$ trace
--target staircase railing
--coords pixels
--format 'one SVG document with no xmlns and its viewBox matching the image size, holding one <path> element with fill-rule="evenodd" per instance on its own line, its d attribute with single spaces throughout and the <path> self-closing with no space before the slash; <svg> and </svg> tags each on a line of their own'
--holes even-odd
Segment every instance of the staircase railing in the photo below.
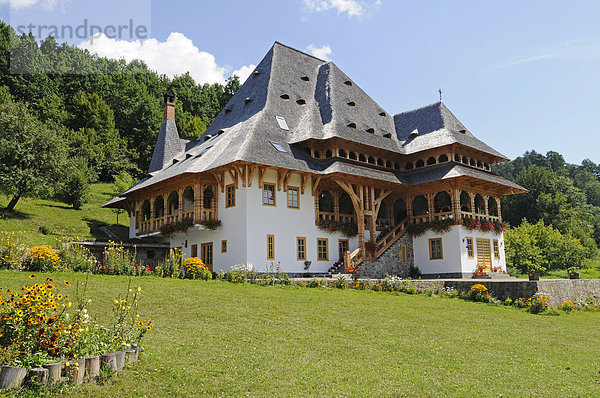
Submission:
<svg viewBox="0 0 600 398">
<path fill-rule="evenodd" d="M 344 265 L 346 269 L 351 268 L 355 268 L 361 263 L 365 260 L 364 259 L 360 247 L 358 248 L 352 252 L 346 251 L 344 255 Z"/>
<path fill-rule="evenodd" d="M 406 230 L 408 220 L 409 219 L 405 218 L 382 238 L 375 243 L 378 249 L 376 253 L 377 259 L 392 245 L 401 237 L 403 236 Z"/>
</svg>

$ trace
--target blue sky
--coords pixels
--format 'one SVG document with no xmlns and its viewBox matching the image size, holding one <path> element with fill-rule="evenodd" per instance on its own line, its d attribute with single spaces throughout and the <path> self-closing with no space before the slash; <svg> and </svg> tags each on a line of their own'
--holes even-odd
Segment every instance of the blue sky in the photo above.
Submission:
<svg viewBox="0 0 600 398">
<path fill-rule="evenodd" d="M 38 24 L 79 24 L 86 18 L 103 27 L 133 19 L 148 28 L 149 36 L 134 43 L 129 36 L 123 40 L 100 38 L 92 45 L 76 37 L 68 41 L 104 55 L 145 58 L 148 64 L 159 72 L 172 75 L 189 70 L 198 81 L 221 81 L 235 71 L 244 76 L 259 62 L 275 40 L 299 49 L 330 58 L 389 113 L 397 113 L 437 101 L 441 87 L 445 103 L 474 134 L 512 159 L 530 148 L 543 153 L 551 149 L 562 153 L 568 162 L 579 163 L 586 157 L 600 163 L 600 77 L 600 1 L 506 1 L 498 2 L 466 1 L 330 0 L 217 1 L 85 0 L 11 0 L 0 0 L 0 18 L 14 25 L 28 21 Z"/>
</svg>

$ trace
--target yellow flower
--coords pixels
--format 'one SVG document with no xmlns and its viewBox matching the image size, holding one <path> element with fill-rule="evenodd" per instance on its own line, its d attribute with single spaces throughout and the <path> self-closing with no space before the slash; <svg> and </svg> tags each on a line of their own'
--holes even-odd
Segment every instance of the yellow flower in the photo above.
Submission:
<svg viewBox="0 0 600 398">
<path fill-rule="evenodd" d="M 31 279 L 37 278 L 36 277 L 36 275 L 34 274 L 32 274 L 28 277 Z"/>
</svg>

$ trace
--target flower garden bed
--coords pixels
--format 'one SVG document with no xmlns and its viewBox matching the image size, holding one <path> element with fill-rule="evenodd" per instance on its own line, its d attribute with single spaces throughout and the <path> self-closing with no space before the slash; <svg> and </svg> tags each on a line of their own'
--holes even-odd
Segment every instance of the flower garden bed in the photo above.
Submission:
<svg viewBox="0 0 600 398">
<path fill-rule="evenodd" d="M 96 382 L 100 376 L 101 367 L 110 373 L 119 372 L 128 364 L 133 365 L 137 360 L 141 338 L 154 327 L 152 319 L 143 320 L 138 313 L 138 302 L 142 288 L 131 288 L 131 279 L 126 294 L 116 298 L 113 303 L 113 319 L 109 327 L 102 326 L 90 318 L 86 307 L 92 300 L 85 297 L 88 283 L 79 283 L 73 287 L 65 280 L 62 289 L 49 277 L 39 283 L 24 286 L 17 292 L 0 288 L 0 390 L 23 386 L 53 385 L 61 381 L 80 383 L 85 381 Z M 74 306 L 68 294 L 73 294 L 78 298 Z M 38 276 L 31 274 L 30 279 L 34 280 Z"/>
</svg>

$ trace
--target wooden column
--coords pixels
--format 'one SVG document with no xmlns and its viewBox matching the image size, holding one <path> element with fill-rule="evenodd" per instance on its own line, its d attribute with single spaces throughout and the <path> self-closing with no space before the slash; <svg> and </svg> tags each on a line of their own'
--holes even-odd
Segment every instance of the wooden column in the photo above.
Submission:
<svg viewBox="0 0 600 398">
<path fill-rule="evenodd" d="M 178 196 L 179 202 L 178 204 L 179 208 L 178 210 L 179 220 L 182 220 L 183 218 L 184 204 L 184 190 L 183 188 L 179 188 L 178 191 Z"/>
<path fill-rule="evenodd" d="M 500 221 L 502 221 L 501 210 L 501 198 L 496 198 L 497 207 L 498 217 Z"/>
<path fill-rule="evenodd" d="M 468 192 L 468 193 L 470 197 L 471 207 L 470 209 L 472 214 L 476 214 L 475 203 L 475 194 L 471 193 L 473 192 Z"/>
<path fill-rule="evenodd" d="M 201 208 L 202 206 L 201 201 L 202 197 L 201 184 L 197 183 L 193 185 L 194 199 L 194 222 L 197 223 L 201 220 Z"/>
<path fill-rule="evenodd" d="M 454 218 L 457 221 L 461 219 L 461 213 L 460 215 L 461 210 L 460 199 L 460 190 L 454 189 L 452 192 L 452 197 L 453 201 L 452 206 Z"/>
<path fill-rule="evenodd" d="M 333 205 L 334 217 L 335 221 L 340 221 L 339 202 L 339 192 L 335 191 L 333 193 L 332 191 L 333 199 Z"/>
<path fill-rule="evenodd" d="M 369 195 L 369 210 L 371 218 L 370 219 L 369 230 L 370 228 L 370 240 L 374 242 L 376 239 L 376 218 L 377 216 L 375 210 L 375 191 L 373 187 L 368 187 Z"/>
<path fill-rule="evenodd" d="M 407 217 L 410 224 L 411 223 L 413 219 L 412 202 L 413 198 L 410 196 L 406 196 L 405 200 L 407 213 Z"/>
<path fill-rule="evenodd" d="M 213 210 L 213 217 L 214 219 L 218 219 L 218 189 L 213 189 L 214 194 L 211 203 L 211 207 Z M 217 188 L 219 187 L 215 187 L 213 188 Z"/>
<path fill-rule="evenodd" d="M 484 211 L 486 216 L 490 215 L 489 214 L 488 203 L 488 196 L 482 196 L 484 201 Z"/>
<path fill-rule="evenodd" d="M 359 247 L 362 253 L 365 254 L 365 226 L 364 203 L 364 186 L 360 185 L 357 185 L 357 190 L 359 191 L 358 200 L 358 206 L 359 208 L 357 212 L 358 234 Z"/>
</svg>

